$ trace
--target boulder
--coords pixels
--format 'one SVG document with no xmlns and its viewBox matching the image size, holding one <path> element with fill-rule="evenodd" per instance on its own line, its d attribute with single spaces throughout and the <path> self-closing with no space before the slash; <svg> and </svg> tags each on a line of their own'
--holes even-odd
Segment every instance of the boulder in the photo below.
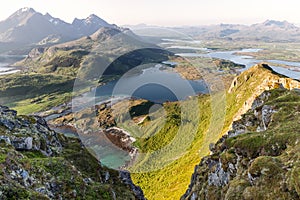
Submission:
<svg viewBox="0 0 300 200">
<path fill-rule="evenodd" d="M 32 146 L 33 142 L 33 138 L 31 137 L 26 137 L 21 138 L 16 138 L 12 141 L 12 145 L 14 146 L 16 150 L 31 150 L 33 145 Z"/>
</svg>

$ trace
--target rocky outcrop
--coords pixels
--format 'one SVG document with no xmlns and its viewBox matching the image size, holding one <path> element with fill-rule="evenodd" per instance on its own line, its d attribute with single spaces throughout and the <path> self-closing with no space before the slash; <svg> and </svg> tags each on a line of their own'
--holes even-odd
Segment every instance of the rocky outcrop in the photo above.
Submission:
<svg viewBox="0 0 300 200">
<path fill-rule="evenodd" d="M 120 171 L 119 174 L 120 177 L 123 182 L 124 183 L 130 186 L 130 187 L 135 194 L 138 200 L 145 200 L 145 199 L 142 189 L 138 186 L 137 186 L 133 183 L 129 172 L 127 171 Z"/>
<path fill-rule="evenodd" d="M 209 165 L 213 166 L 215 168 L 208 176 L 208 185 L 219 186 L 224 186 L 228 184 L 229 180 L 229 172 L 224 171 L 224 169 L 222 167 L 222 163 L 220 162 L 216 162 L 212 160 L 209 160 Z"/>
<path fill-rule="evenodd" d="M 116 124 L 115 117 L 113 115 L 113 110 L 109 104 L 111 103 L 104 103 L 100 105 L 96 105 L 96 113 L 98 117 L 99 126 L 104 129 L 105 129 L 116 126 L 117 122 Z"/>
<path fill-rule="evenodd" d="M 232 128 L 228 133 L 228 137 L 232 137 L 245 133 L 253 131 L 257 131 L 258 132 L 267 130 L 267 128 L 270 122 L 271 122 L 271 118 L 273 113 L 277 112 L 273 106 L 269 105 L 264 105 L 265 101 L 270 97 L 271 93 L 269 92 L 264 92 L 259 96 L 255 99 L 250 109 L 247 114 L 242 115 L 242 118 L 233 122 L 232 124 Z"/>
<path fill-rule="evenodd" d="M 145 199 L 140 188 L 132 183 L 129 173 L 120 173 L 102 166 L 99 162 L 82 144 L 78 138 L 69 138 L 57 133 L 49 128 L 46 122 L 43 118 L 36 116 L 27 116 L 17 115 L 17 112 L 4 106 L 0 106 L 0 199 L 123 199 Z"/>
<path fill-rule="evenodd" d="M 44 53 L 45 49 L 45 48 L 42 47 L 38 47 L 33 49 L 29 52 L 28 57 L 28 58 L 33 59 L 39 56 L 43 53 Z"/>
<path fill-rule="evenodd" d="M 2 135 L 0 139 L 3 138 L 2 140 L 7 142 L 13 146 L 17 150 L 32 150 L 39 151 L 44 154 L 48 156 L 54 155 L 60 152 L 62 147 L 57 135 L 54 131 L 49 128 L 45 120 L 37 116 L 17 116 L 17 112 L 8 108 L 4 106 L 0 106 L 0 127 L 6 128 L 2 131 Z"/>
</svg>

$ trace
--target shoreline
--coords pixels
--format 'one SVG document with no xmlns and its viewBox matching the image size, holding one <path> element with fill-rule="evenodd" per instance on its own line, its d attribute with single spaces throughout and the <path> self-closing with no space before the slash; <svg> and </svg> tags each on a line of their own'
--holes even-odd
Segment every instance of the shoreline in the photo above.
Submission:
<svg viewBox="0 0 300 200">
<path fill-rule="evenodd" d="M 131 161 L 127 161 L 124 165 L 119 167 L 120 170 L 126 170 L 134 164 L 139 154 L 139 149 L 131 145 L 137 140 L 135 138 L 130 135 L 130 133 L 123 129 L 118 127 L 112 127 L 107 129 L 108 130 L 114 130 L 112 129 L 120 131 L 128 137 L 129 137 L 130 140 L 129 145 L 131 146 L 131 150 L 129 151 L 128 152 L 129 155 L 131 159 L 129 160 Z"/>
<path fill-rule="evenodd" d="M 131 136 L 128 132 L 118 127 L 112 127 L 105 130 L 103 130 L 103 135 L 113 144 L 118 148 L 123 149 L 121 150 L 127 152 L 130 159 L 129 161 L 125 161 L 125 164 L 124 164 L 116 169 L 120 170 L 126 170 L 130 167 L 133 166 L 138 156 L 138 148 L 137 148 L 132 145 L 135 140 L 136 142 L 136 139 Z M 49 123 L 48 125 L 50 129 L 51 129 L 58 133 L 62 134 L 67 137 L 76 137 L 80 139 L 81 139 L 81 137 L 77 130 L 74 126 L 67 124 L 69 125 L 57 125 Z M 101 159 L 99 159 L 99 162 L 101 162 Z M 93 134 L 97 133 L 95 132 L 96 133 L 91 133 Z"/>
</svg>

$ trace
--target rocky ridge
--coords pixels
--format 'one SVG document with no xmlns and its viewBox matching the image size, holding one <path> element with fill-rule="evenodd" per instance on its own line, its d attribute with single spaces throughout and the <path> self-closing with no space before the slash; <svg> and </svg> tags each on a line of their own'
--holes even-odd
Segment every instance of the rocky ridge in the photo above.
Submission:
<svg viewBox="0 0 300 200">
<path fill-rule="evenodd" d="M 298 199 L 299 197 L 299 139 L 298 123 L 299 117 L 299 101 L 300 95 L 298 91 L 299 86 L 299 82 L 279 75 L 274 72 L 266 65 L 261 64 L 255 66 L 244 72 L 234 80 L 229 90 L 229 94 L 242 89 L 245 85 L 248 79 L 259 71 L 263 78 L 261 84 L 257 86 L 252 95 L 245 101 L 244 105 L 235 116 L 230 130 L 215 144 L 210 144 L 211 155 L 203 158 L 198 166 L 196 166 L 188 189 L 181 199 L 288 199 Z"/>
<path fill-rule="evenodd" d="M 265 91 L 266 91 L 277 88 L 285 88 L 289 90 L 300 88 L 300 82 L 276 73 L 266 64 L 258 64 L 245 71 L 238 76 L 233 80 L 231 85 L 228 91 L 228 93 L 232 93 L 239 90 L 243 85 L 246 82 L 258 72 L 256 71 L 269 71 L 266 73 L 264 73 L 263 81 L 258 85 L 256 86 L 254 90 L 251 91 L 252 93 L 251 97 L 247 99 L 244 103 L 244 106 L 241 107 L 235 116 L 233 120 L 234 121 L 240 119 L 241 115 L 245 113 L 250 109 L 251 109 L 253 103 L 257 97 Z"/>
<path fill-rule="evenodd" d="M 300 94 L 296 91 L 289 91 L 282 89 L 277 89 L 271 91 L 265 92 L 256 99 L 251 109 L 239 120 L 234 122 L 232 129 L 215 144 L 210 144 L 211 155 L 203 158 L 198 166 L 196 166 L 189 188 L 181 199 L 288 199 L 299 199 L 300 195 L 299 184 L 300 180 L 299 175 L 299 132 L 296 130 L 299 126 L 299 104 Z M 285 124 L 288 117 L 291 121 Z"/>
</svg>

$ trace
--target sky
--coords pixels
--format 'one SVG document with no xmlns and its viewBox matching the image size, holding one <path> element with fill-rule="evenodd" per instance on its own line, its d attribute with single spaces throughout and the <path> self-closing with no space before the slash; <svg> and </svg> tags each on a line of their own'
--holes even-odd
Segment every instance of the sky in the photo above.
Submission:
<svg viewBox="0 0 300 200">
<path fill-rule="evenodd" d="M 151 25 L 170 26 L 193 25 L 203 25 L 225 23 L 229 23 L 250 24 L 262 22 L 268 19 L 281 20 L 286 20 L 295 24 L 300 24 L 300 0 L 9 0 L 1 4 L 0 11 L 0 20 L 4 20 L 15 11 L 23 7 L 31 7 L 42 14 L 49 13 L 54 17 L 58 17 L 68 22 L 72 22 L 75 17 L 80 18 L 85 18 L 91 14 L 95 14 L 102 18 L 110 23 L 114 23 L 120 25 L 132 25 L 144 23 Z"/>
</svg>

